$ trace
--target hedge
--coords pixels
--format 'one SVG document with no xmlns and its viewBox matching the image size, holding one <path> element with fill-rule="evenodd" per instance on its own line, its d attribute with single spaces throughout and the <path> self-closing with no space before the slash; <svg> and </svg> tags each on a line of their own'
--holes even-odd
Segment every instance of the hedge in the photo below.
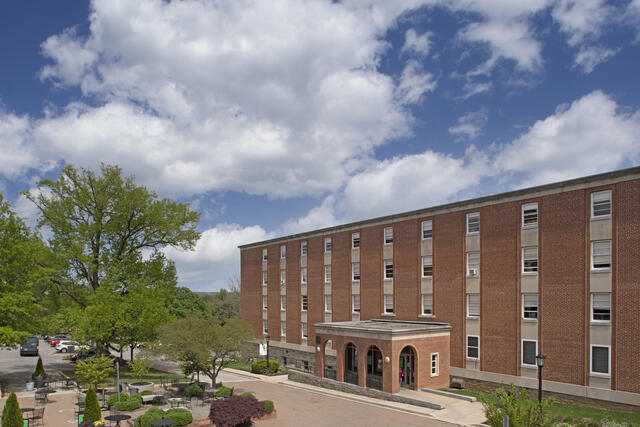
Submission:
<svg viewBox="0 0 640 427">
<path fill-rule="evenodd" d="M 143 414 L 137 418 L 134 424 L 134 427 L 152 427 L 151 422 L 152 421 L 164 418 L 168 419 L 172 419 L 176 421 L 172 426 L 185 426 L 189 424 L 193 421 L 193 416 L 189 411 L 183 408 L 175 408 L 167 410 L 166 412 L 161 409 L 156 407 L 152 407 Z"/>
<path fill-rule="evenodd" d="M 267 364 L 266 360 L 261 360 L 251 364 L 251 372 L 258 374 L 266 374 L 266 368 Z M 274 373 L 278 371 L 280 365 L 279 361 L 271 360 L 269 362 L 270 373 Z"/>
<path fill-rule="evenodd" d="M 117 402 L 112 406 L 119 411 L 132 411 L 141 407 L 142 405 L 142 399 L 139 393 L 129 396 L 127 400 L 122 400 L 119 402 Z"/>
<path fill-rule="evenodd" d="M 274 405 L 273 401 L 267 400 L 265 400 L 261 402 L 264 403 L 266 412 L 269 414 L 273 412 L 274 410 Z"/>
<path fill-rule="evenodd" d="M 174 420 L 177 422 L 173 425 L 180 426 L 185 426 L 189 424 L 193 421 L 193 417 L 191 413 L 187 409 L 181 408 L 175 408 L 165 411 L 165 418 Z"/>
</svg>

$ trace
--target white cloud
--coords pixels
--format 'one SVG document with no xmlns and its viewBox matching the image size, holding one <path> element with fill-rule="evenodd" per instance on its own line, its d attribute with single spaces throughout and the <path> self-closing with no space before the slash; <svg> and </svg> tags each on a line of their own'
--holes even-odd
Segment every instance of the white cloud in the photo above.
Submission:
<svg viewBox="0 0 640 427">
<path fill-rule="evenodd" d="M 424 93 L 433 91 L 437 85 L 432 73 L 424 72 L 420 63 L 414 60 L 409 60 L 405 66 L 401 75 L 399 84 L 396 90 L 396 95 L 401 105 L 414 104 L 418 103 L 422 100 Z"/>
<path fill-rule="evenodd" d="M 620 49 L 612 49 L 601 46 L 582 46 L 576 55 L 575 64 L 579 67 L 587 74 L 591 73 L 596 66 L 604 62 L 617 53 Z"/>
<path fill-rule="evenodd" d="M 334 196 L 327 196 L 320 205 L 313 207 L 308 214 L 302 217 L 287 220 L 282 227 L 283 234 L 294 234 L 332 226 L 337 224 L 341 221 L 335 217 L 335 200 Z"/>
<path fill-rule="evenodd" d="M 488 119 L 488 113 L 486 109 L 482 109 L 475 112 L 471 112 L 457 119 L 456 124 L 449 128 L 449 133 L 457 139 L 465 139 L 472 140 L 478 137 L 481 133 L 482 128 Z"/>
<path fill-rule="evenodd" d="M 431 39 L 433 36 L 432 32 L 428 31 L 420 35 L 411 27 L 405 34 L 405 42 L 401 50 L 402 53 L 414 53 L 423 56 L 428 56 L 431 46 Z"/>
<path fill-rule="evenodd" d="M 1 147 L 0 164 L 0 174 L 10 179 L 14 179 L 20 176 L 29 168 L 38 166 L 39 162 L 28 141 L 30 126 L 30 121 L 28 117 L 24 116 L 18 116 L 0 111 L 0 143 Z"/>
<path fill-rule="evenodd" d="M 552 11 L 553 18 L 557 21 L 561 28 L 568 36 L 568 42 L 570 46 L 577 46 L 587 39 L 593 40 L 599 37 L 603 27 L 610 19 L 614 9 L 606 4 L 604 0 L 560 0 L 555 5 Z"/>
</svg>

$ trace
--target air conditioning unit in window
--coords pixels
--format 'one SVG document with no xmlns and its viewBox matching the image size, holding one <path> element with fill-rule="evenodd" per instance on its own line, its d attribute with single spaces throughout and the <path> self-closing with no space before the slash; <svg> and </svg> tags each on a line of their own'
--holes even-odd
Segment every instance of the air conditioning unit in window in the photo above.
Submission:
<svg viewBox="0 0 640 427">
<path fill-rule="evenodd" d="M 469 271 L 469 276 L 477 276 L 478 274 L 478 269 L 476 268 L 470 268 Z"/>
<path fill-rule="evenodd" d="M 285 285 L 285 281 L 281 281 L 281 286 L 284 287 Z"/>
</svg>

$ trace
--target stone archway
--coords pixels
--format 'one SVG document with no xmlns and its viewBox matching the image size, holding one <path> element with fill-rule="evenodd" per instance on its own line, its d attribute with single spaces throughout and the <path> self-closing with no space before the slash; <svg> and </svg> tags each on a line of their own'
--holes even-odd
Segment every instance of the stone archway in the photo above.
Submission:
<svg viewBox="0 0 640 427">
<path fill-rule="evenodd" d="M 344 359 L 344 382 L 353 384 L 358 385 L 358 353 L 357 348 L 354 344 L 350 342 L 345 346 Z"/>
<path fill-rule="evenodd" d="M 382 390 L 383 388 L 383 358 L 382 353 L 378 347 L 373 345 L 368 348 L 367 355 L 367 370 L 366 387 Z"/>
</svg>

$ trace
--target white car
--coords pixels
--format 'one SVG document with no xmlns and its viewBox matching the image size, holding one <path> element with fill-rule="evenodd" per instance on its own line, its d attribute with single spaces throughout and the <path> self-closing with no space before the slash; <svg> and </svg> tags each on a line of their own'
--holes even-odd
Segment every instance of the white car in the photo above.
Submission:
<svg viewBox="0 0 640 427">
<path fill-rule="evenodd" d="M 56 345 L 56 351 L 64 353 L 71 352 L 75 350 L 79 345 L 77 342 L 73 341 L 63 340 Z"/>
</svg>

